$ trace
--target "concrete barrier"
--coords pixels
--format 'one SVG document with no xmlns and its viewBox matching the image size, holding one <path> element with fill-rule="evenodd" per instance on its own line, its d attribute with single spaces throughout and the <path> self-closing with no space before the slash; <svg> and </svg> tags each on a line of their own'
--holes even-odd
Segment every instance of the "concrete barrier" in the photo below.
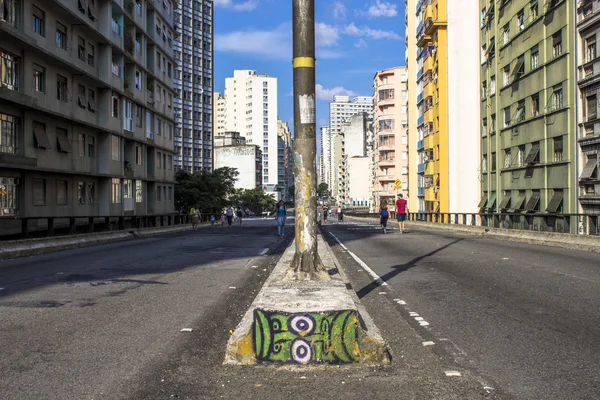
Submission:
<svg viewBox="0 0 600 400">
<path fill-rule="evenodd" d="M 0 242 L 0 259 L 6 259 L 37 255 L 71 249 L 91 246 L 136 239 L 146 237 L 171 234 L 189 230 L 191 229 L 191 225 L 179 225 L 174 226 L 154 228 L 134 229 L 118 231 L 103 232 L 65 236 L 59 236 L 43 238 L 28 239 Z"/>
<path fill-rule="evenodd" d="M 295 249 L 294 243 L 286 250 L 254 301 L 229 339 L 223 364 L 248 365 L 263 363 L 306 365 L 311 364 L 371 363 L 390 364 L 390 352 L 379 332 L 351 289 L 346 285 L 329 247 L 323 239 L 319 237 L 319 255 L 328 273 L 323 275 L 327 277 L 316 281 L 294 280 L 290 268 Z"/>
<path fill-rule="evenodd" d="M 420 221 L 406 221 L 406 228 L 416 227 L 429 230 L 444 231 L 466 235 L 483 236 L 498 239 L 538 245 L 558 247 L 576 250 L 600 253 L 600 236 L 577 235 L 568 233 L 561 233 L 537 231 L 531 231 L 494 228 L 454 224 L 439 224 Z M 346 219 L 359 221 L 378 222 L 377 218 L 369 217 L 350 216 Z"/>
</svg>

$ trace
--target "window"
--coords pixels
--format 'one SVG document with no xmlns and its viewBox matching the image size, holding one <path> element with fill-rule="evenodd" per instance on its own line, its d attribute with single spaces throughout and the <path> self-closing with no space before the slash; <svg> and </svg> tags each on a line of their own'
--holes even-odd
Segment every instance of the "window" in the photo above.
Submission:
<svg viewBox="0 0 600 400">
<path fill-rule="evenodd" d="M 142 82 L 142 73 L 140 70 L 136 69 L 135 72 L 135 88 L 139 91 L 141 91 L 143 87 Z"/>
<path fill-rule="evenodd" d="M 135 122 L 137 127 L 142 127 L 143 119 L 143 107 L 137 104 L 135 106 Z"/>
<path fill-rule="evenodd" d="M 92 68 L 95 64 L 95 46 L 89 43 L 88 44 L 88 50 L 87 59 L 88 65 L 92 66 Z"/>
<path fill-rule="evenodd" d="M 143 162 L 142 149 L 141 145 L 136 145 L 135 147 L 135 151 L 136 165 L 142 165 Z"/>
<path fill-rule="evenodd" d="M 525 146 L 523 145 L 518 147 L 517 158 L 517 166 L 520 167 L 524 166 L 525 158 Z"/>
<path fill-rule="evenodd" d="M 113 60 L 111 67 L 111 71 L 113 75 L 121 77 L 120 76 L 120 65 L 114 61 Z"/>
<path fill-rule="evenodd" d="M 496 158 L 496 154 L 497 153 L 493 152 L 491 154 L 491 173 L 496 172 L 496 164 L 497 160 Z"/>
<path fill-rule="evenodd" d="M 95 91 L 92 89 L 88 89 L 88 95 L 87 100 L 88 110 L 92 112 L 95 112 L 95 105 L 96 107 L 95 100 Z"/>
<path fill-rule="evenodd" d="M 17 26 L 17 21 L 18 15 L 19 5 L 17 0 L 4 0 L 0 2 L 0 20 L 1 20 L 15 27 Z M 6 179 L 12 179 L 10 178 L 3 178 Z"/>
<path fill-rule="evenodd" d="M 45 68 L 36 64 L 33 64 L 34 82 L 34 90 L 37 92 L 41 93 L 45 93 Z"/>
<path fill-rule="evenodd" d="M 503 111 L 504 115 L 504 122 L 503 120 L 504 126 L 505 128 L 510 126 L 511 124 L 511 120 L 510 107 L 506 107 Z"/>
<path fill-rule="evenodd" d="M 537 45 L 531 49 L 531 58 L 530 69 L 532 70 L 538 68 L 539 64 L 539 50 Z"/>
<path fill-rule="evenodd" d="M 57 75 L 57 100 L 64 101 L 62 102 L 67 102 L 68 100 L 68 93 L 67 78 L 63 76 L 59 75 Z"/>
<path fill-rule="evenodd" d="M 495 76 L 492 76 L 490 79 L 490 95 L 495 95 L 496 91 L 496 80 Z"/>
<path fill-rule="evenodd" d="M 111 24 L 111 26 L 112 32 L 118 35 L 120 35 L 120 31 L 121 31 L 119 23 L 114 19 L 112 19 Z"/>
<path fill-rule="evenodd" d="M 133 110 L 133 104 L 131 101 L 123 99 L 123 128 L 128 131 L 133 132 L 134 130 L 134 122 L 133 117 L 134 119 Z"/>
<path fill-rule="evenodd" d="M 508 65 L 504 67 L 503 72 L 503 85 L 505 86 L 509 84 L 510 82 L 510 65 Z"/>
<path fill-rule="evenodd" d="M 531 95 L 531 107 L 532 117 L 535 117 L 539 115 L 539 93 L 538 93 Z"/>
<path fill-rule="evenodd" d="M 81 157 L 85 157 L 85 135 L 81 133 L 79 133 L 78 136 L 78 155 Z"/>
<path fill-rule="evenodd" d="M 161 186 L 157 186 L 156 189 L 156 201 L 161 202 L 162 192 Z"/>
<path fill-rule="evenodd" d="M 168 170 L 172 170 L 173 162 L 173 157 L 172 155 L 168 155 L 168 161 L 167 166 Z"/>
<path fill-rule="evenodd" d="M 157 169 L 161 169 L 162 168 L 161 164 L 162 158 L 162 154 L 161 152 L 157 152 L 157 156 L 156 161 Z"/>
<path fill-rule="evenodd" d="M 96 20 L 95 11 L 95 0 L 88 0 L 88 16 L 90 20 L 94 21 Z"/>
<path fill-rule="evenodd" d="M 20 119 L 12 115 L 4 114 L 0 112 L 0 153 L 16 154 L 17 150 L 17 137 Z M 1 210 L 2 204 L 0 204 L 0 215 L 3 215 Z M 5 180 L 9 178 L 0 178 L 0 182 L 3 179 Z M 4 197 L 0 197 L 0 199 L 4 199 Z"/>
<path fill-rule="evenodd" d="M 597 95 L 595 94 L 591 96 L 587 96 L 585 104 L 586 106 L 585 112 L 586 110 L 586 121 L 592 121 L 596 119 L 597 119 L 597 107 L 598 109 Z"/>
<path fill-rule="evenodd" d="M 525 110 L 525 100 L 518 102 L 516 115 L 515 116 L 515 122 L 519 122 L 524 121 L 526 117 Z"/>
<path fill-rule="evenodd" d="M 524 55 L 520 55 L 517 59 L 516 63 L 511 75 L 510 80 L 512 82 L 519 79 L 523 76 L 525 72 L 524 59 Z"/>
<path fill-rule="evenodd" d="M 563 101 L 563 95 L 562 84 L 560 84 L 553 87 L 553 93 L 552 95 L 553 101 L 551 105 L 552 107 L 551 111 L 557 110 L 563 107 L 564 106 Z"/>
<path fill-rule="evenodd" d="M 553 139 L 554 158 L 554 162 L 559 162 L 563 161 L 563 136 L 558 137 Z"/>
<path fill-rule="evenodd" d="M 91 136 L 89 137 L 88 150 L 88 155 L 90 158 L 94 158 L 95 156 L 95 137 Z"/>
<path fill-rule="evenodd" d="M 46 131 L 46 125 L 39 122 L 33 121 L 32 124 L 33 129 L 34 147 L 41 149 L 47 150 L 52 148 L 48 137 Z"/>
<path fill-rule="evenodd" d="M 120 204 L 121 202 L 121 182 L 119 178 L 112 178 L 112 203 L 115 204 Z"/>
<path fill-rule="evenodd" d="M 143 182 L 139 180 L 136 180 L 135 189 L 135 193 L 136 203 L 142 203 L 143 201 Z"/>
<path fill-rule="evenodd" d="M 538 0 L 532 0 L 529 7 L 530 15 L 530 19 L 531 21 L 536 20 L 539 14 L 538 7 Z"/>
<path fill-rule="evenodd" d="M 86 186 L 85 182 L 80 181 L 79 183 L 78 181 L 78 192 L 77 190 L 78 196 L 78 202 L 79 204 L 83 204 L 86 203 Z"/>
<path fill-rule="evenodd" d="M 55 39 L 57 47 L 66 50 L 68 49 L 68 45 L 67 28 L 62 24 L 57 21 L 56 26 L 57 26 L 56 31 L 56 35 Z"/>
<path fill-rule="evenodd" d="M 85 39 L 80 36 L 78 38 L 78 59 L 85 62 L 86 60 L 86 46 Z"/>
<path fill-rule="evenodd" d="M 117 96 L 113 95 L 112 98 L 112 106 L 111 113 L 112 117 L 116 118 L 120 118 L 119 107 L 119 99 Z"/>
<path fill-rule="evenodd" d="M 554 58 L 558 57 L 562 55 L 562 36 L 561 31 L 558 31 L 558 32 L 554 34 L 552 39 L 553 43 L 552 54 Z"/>
<path fill-rule="evenodd" d="M 86 194 L 88 203 L 92 204 L 96 202 L 95 182 L 89 182 L 87 183 L 87 187 Z"/>
<path fill-rule="evenodd" d="M 510 38 L 510 29 L 509 24 L 506 24 L 503 28 L 503 43 L 506 44 L 509 42 Z"/>
<path fill-rule="evenodd" d="M 46 206 L 46 179 L 38 179 L 34 178 L 32 181 L 32 188 L 33 206 Z"/>
<path fill-rule="evenodd" d="M 504 164 L 504 168 L 506 169 L 511 167 L 512 161 L 511 153 L 511 149 L 506 149 L 505 151 Z"/>
<path fill-rule="evenodd" d="M 20 59 L 14 55 L 11 54 L 0 49 L 0 87 L 6 88 L 10 90 L 17 91 L 19 90 L 19 63 Z"/>
<path fill-rule="evenodd" d="M 172 201 L 173 199 L 173 187 L 169 186 L 171 187 L 168 187 L 168 201 Z"/>
<path fill-rule="evenodd" d="M 518 31 L 522 31 L 524 29 L 525 25 L 524 9 L 521 9 L 517 14 L 517 29 Z"/>
<path fill-rule="evenodd" d="M 79 84 L 78 87 L 78 106 L 83 109 L 86 109 L 87 107 L 87 102 L 85 97 L 86 93 L 86 89 L 83 85 Z"/>
<path fill-rule="evenodd" d="M 56 183 L 56 204 L 59 205 L 67 205 L 68 203 L 68 182 L 64 180 L 57 180 Z"/>
<path fill-rule="evenodd" d="M 34 5 L 33 7 L 32 5 L 33 15 L 33 31 L 39 35 L 43 37 L 45 37 L 45 12 L 40 9 Z"/>
<path fill-rule="evenodd" d="M 121 137 L 112 134 L 111 139 L 111 157 L 113 161 L 120 161 L 121 159 Z"/>
<path fill-rule="evenodd" d="M 587 60 L 588 62 L 592 61 L 596 59 L 596 40 L 595 36 L 591 36 L 586 39 L 586 52 Z"/>
<path fill-rule="evenodd" d="M 57 144 L 57 151 L 60 152 L 65 153 L 69 153 L 72 151 L 71 144 L 68 138 L 68 132 L 66 129 L 60 128 L 56 128 Z"/>
</svg>

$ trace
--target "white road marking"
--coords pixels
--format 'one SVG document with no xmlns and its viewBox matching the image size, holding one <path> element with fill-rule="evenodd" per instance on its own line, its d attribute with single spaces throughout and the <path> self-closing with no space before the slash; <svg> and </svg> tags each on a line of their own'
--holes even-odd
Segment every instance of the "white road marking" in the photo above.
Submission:
<svg viewBox="0 0 600 400">
<path fill-rule="evenodd" d="M 409 316 L 416 317 L 420 316 L 419 315 L 419 314 L 415 312 L 411 312 L 410 311 Z"/>
<path fill-rule="evenodd" d="M 191 328 L 185 328 L 181 329 L 181 332 L 191 332 L 194 330 Z"/>
<path fill-rule="evenodd" d="M 424 318 L 419 316 L 420 317 L 418 317 L 413 318 L 417 321 L 424 321 Z"/>
<path fill-rule="evenodd" d="M 232 286 L 230 287 L 229 288 L 229 289 L 234 290 L 237 288 L 233 286 Z"/>
<path fill-rule="evenodd" d="M 401 300 L 397 302 L 399 303 L 398 304 L 402 305 L 406 305 L 407 303 L 405 301 Z"/>
<path fill-rule="evenodd" d="M 374 271 L 370 269 L 366 263 L 365 263 L 357 256 L 344 245 L 332 232 L 328 233 L 339 243 L 342 248 L 348 252 L 357 263 L 371 275 L 380 286 L 388 286 L 388 284 L 379 277 Z"/>
<path fill-rule="evenodd" d="M 387 295 L 387 293 L 385 292 L 379 292 L 380 295 Z"/>
<path fill-rule="evenodd" d="M 445 375 L 448 377 L 460 377 L 461 375 L 461 373 L 457 371 L 445 371 Z"/>
<path fill-rule="evenodd" d="M 266 248 L 262 250 L 259 254 L 262 256 L 266 255 L 266 254 L 269 250 L 269 248 Z"/>
<path fill-rule="evenodd" d="M 426 341 L 421 343 L 423 344 L 421 345 L 426 346 L 432 346 L 436 344 L 432 341 Z"/>
<path fill-rule="evenodd" d="M 427 326 L 430 324 L 426 321 L 421 321 L 419 322 L 420 326 Z"/>
</svg>

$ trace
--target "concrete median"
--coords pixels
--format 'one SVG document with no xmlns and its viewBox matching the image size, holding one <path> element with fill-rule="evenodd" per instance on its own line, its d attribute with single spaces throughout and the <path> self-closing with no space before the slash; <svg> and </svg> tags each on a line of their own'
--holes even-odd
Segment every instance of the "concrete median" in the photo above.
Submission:
<svg viewBox="0 0 600 400">
<path fill-rule="evenodd" d="M 389 364 L 391 355 L 388 347 L 346 280 L 337 261 L 325 241 L 319 236 L 319 255 L 326 269 L 328 278 L 316 281 L 298 281 L 291 278 L 289 272 L 295 249 L 294 242 L 289 246 L 238 326 L 230 337 L 225 354 L 224 364 L 251 365 L 262 363 L 307 365 L 312 364 L 372 363 Z"/>
</svg>

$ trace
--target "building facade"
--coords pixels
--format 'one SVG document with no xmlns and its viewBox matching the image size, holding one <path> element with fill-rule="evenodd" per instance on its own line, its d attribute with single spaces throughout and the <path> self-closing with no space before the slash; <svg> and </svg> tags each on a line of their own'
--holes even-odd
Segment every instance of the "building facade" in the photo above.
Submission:
<svg viewBox="0 0 600 400">
<path fill-rule="evenodd" d="M 478 157 L 480 140 L 478 123 L 480 106 L 478 85 L 480 70 L 476 61 L 479 56 L 477 36 L 479 32 L 478 15 L 480 9 L 486 2 L 464 2 L 456 0 L 419 0 L 416 6 L 417 67 L 417 127 L 418 177 L 417 210 L 425 212 L 476 212 L 480 193 L 480 177 L 477 172 L 479 165 Z"/>
<path fill-rule="evenodd" d="M 379 71 L 375 74 L 373 83 L 374 93 L 374 103 L 375 165 L 374 202 L 378 204 L 385 201 L 393 207 L 398 192 L 408 190 L 408 157 L 407 114 L 408 93 L 406 67 L 402 66 Z"/>
<path fill-rule="evenodd" d="M 226 105 L 225 100 L 223 94 L 218 92 L 213 92 L 213 137 L 225 135 L 224 134 L 226 131 L 225 127 L 226 119 Z"/>
<path fill-rule="evenodd" d="M 365 156 L 362 157 L 356 156 L 347 158 L 348 172 L 348 194 L 343 204 L 353 207 L 369 207 L 371 204 L 371 191 L 370 193 L 371 183 L 370 181 L 371 177 L 371 161 L 369 157 Z"/>
<path fill-rule="evenodd" d="M 215 146 L 215 168 L 219 168 L 228 167 L 237 169 L 239 174 L 235 186 L 236 189 L 251 189 L 262 188 L 262 154 L 260 148 L 254 145 L 236 144 L 226 144 L 223 146 Z M 230 143 L 227 138 L 224 143 Z"/>
<path fill-rule="evenodd" d="M 508 224 L 524 221 L 529 226 L 545 223 L 540 214 L 551 216 L 562 213 L 574 213 L 578 210 L 576 183 L 577 176 L 575 128 L 575 42 L 573 24 L 574 18 L 572 5 L 565 1 L 534 2 L 514 0 L 493 5 L 480 0 L 481 92 L 481 163 L 482 195 L 479 207 L 487 211 L 529 215 L 538 213 L 538 217 L 502 217 L 503 223 Z"/>
<path fill-rule="evenodd" d="M 408 93 L 407 110 L 407 135 L 408 167 L 408 189 L 405 193 L 410 205 L 411 198 L 416 206 L 419 191 L 418 186 L 418 175 L 417 144 L 418 140 L 417 123 L 418 114 L 417 105 L 417 74 L 418 70 L 417 63 L 416 29 L 417 25 L 416 20 L 416 14 L 411 12 L 405 12 L 405 53 L 407 82 L 406 83 Z M 405 10 L 414 10 L 415 6 L 416 0 L 405 0 Z"/>
<path fill-rule="evenodd" d="M 173 103 L 173 78 L 175 63 L 173 55 L 173 27 L 174 5 L 170 0 L 160 5 L 144 0 L 122 2 L 100 0 L 93 2 L 53 2 L 3 1 L 0 13 L 0 173 L 0 214 L 5 217 L 79 217 L 120 216 L 150 215 L 174 212 L 173 138 L 174 134 Z M 2 230 L 14 229 L 8 221 L 2 220 Z"/>
<path fill-rule="evenodd" d="M 329 104 L 329 131 L 330 135 L 334 136 L 340 133 L 343 126 L 349 123 L 351 117 L 359 113 L 366 112 L 371 120 L 373 117 L 373 98 L 370 96 L 357 96 L 352 99 L 348 96 L 337 95 L 333 97 L 333 101 Z"/>
<path fill-rule="evenodd" d="M 294 164 L 292 146 L 292 139 L 290 130 L 288 124 L 278 119 L 278 186 L 281 192 L 283 199 L 287 201 L 293 199 L 294 175 Z"/>
<path fill-rule="evenodd" d="M 326 183 L 331 191 L 332 187 L 332 181 L 333 179 L 332 174 L 333 162 L 332 141 L 332 137 L 328 126 L 323 126 L 320 128 L 321 140 L 321 155 L 323 160 L 322 171 L 320 182 Z"/>
<path fill-rule="evenodd" d="M 192 173 L 202 170 L 212 170 L 213 162 L 213 72 L 213 0 L 176 0 L 178 4 L 175 14 L 175 50 L 174 54 L 177 61 L 175 68 L 175 77 L 174 81 L 176 94 L 174 102 L 176 126 L 175 133 L 175 163 L 176 169 L 182 169 Z"/>
<path fill-rule="evenodd" d="M 600 0 L 586 0 L 578 3 L 577 16 L 577 36 L 578 68 L 577 75 L 579 92 L 577 97 L 578 105 L 578 138 L 580 162 L 579 187 L 579 202 L 583 213 L 592 215 L 580 228 L 579 233 L 600 234 L 600 173 L 599 169 L 600 137 L 600 123 L 598 105 L 598 100 L 600 96 L 600 54 L 597 50 L 597 42 L 600 42 Z"/>
<path fill-rule="evenodd" d="M 225 87 L 226 117 L 225 130 L 230 131 L 239 131 L 246 139 L 248 144 L 254 144 L 261 148 L 263 155 L 263 187 L 270 192 L 278 197 L 277 189 L 279 184 L 278 167 L 277 124 L 277 78 L 259 74 L 252 70 L 236 70 L 233 77 L 226 78 Z"/>
</svg>

